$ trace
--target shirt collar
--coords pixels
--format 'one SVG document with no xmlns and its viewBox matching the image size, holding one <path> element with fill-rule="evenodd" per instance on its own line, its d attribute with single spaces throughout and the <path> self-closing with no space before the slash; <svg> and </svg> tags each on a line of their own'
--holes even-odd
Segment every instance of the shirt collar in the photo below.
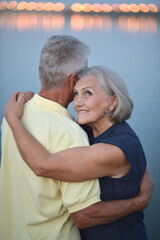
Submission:
<svg viewBox="0 0 160 240">
<path fill-rule="evenodd" d="M 35 94 L 31 100 L 30 101 L 37 105 L 38 105 L 42 108 L 44 108 L 44 109 L 52 112 L 56 112 L 69 118 L 74 121 L 74 118 L 66 108 L 56 102 L 50 100 L 40 96 L 41 95 Z"/>
</svg>

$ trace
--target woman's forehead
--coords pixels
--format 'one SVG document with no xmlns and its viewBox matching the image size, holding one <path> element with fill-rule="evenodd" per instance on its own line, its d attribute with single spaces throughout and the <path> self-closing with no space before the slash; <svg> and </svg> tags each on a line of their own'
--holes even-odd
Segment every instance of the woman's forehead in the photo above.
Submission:
<svg viewBox="0 0 160 240">
<path fill-rule="evenodd" d="M 98 84 L 99 86 L 98 78 L 94 75 L 90 75 L 79 79 L 75 84 L 74 88 L 80 87 L 82 88 L 87 86 L 90 87 L 97 87 Z"/>
</svg>

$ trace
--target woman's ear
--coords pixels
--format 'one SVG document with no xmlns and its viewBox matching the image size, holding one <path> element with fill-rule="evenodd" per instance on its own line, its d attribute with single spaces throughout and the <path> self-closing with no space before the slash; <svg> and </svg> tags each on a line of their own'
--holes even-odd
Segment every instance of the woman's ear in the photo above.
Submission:
<svg viewBox="0 0 160 240">
<path fill-rule="evenodd" d="M 112 111 L 115 109 L 116 109 L 116 108 L 118 104 L 118 100 L 116 96 L 117 95 L 113 95 L 110 100 L 110 103 L 109 110 Z"/>
</svg>

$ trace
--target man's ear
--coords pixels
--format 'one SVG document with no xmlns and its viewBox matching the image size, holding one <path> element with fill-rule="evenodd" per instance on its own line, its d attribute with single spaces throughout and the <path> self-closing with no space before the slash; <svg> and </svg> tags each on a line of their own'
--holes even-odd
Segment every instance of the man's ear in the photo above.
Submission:
<svg viewBox="0 0 160 240">
<path fill-rule="evenodd" d="M 115 108 L 116 110 L 116 108 L 118 104 L 118 100 L 116 96 L 117 95 L 113 95 L 111 98 L 111 102 L 109 108 L 110 111 L 113 111 Z"/>
<path fill-rule="evenodd" d="M 74 86 L 77 79 L 77 74 L 71 74 L 68 79 L 68 81 L 71 89 L 72 87 L 72 90 Z"/>
</svg>

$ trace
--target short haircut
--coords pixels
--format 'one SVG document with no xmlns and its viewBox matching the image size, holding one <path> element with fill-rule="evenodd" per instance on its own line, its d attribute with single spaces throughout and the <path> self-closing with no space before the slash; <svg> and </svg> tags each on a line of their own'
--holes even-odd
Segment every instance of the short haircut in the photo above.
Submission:
<svg viewBox="0 0 160 240">
<path fill-rule="evenodd" d="M 84 43 L 72 36 L 64 35 L 54 35 L 47 39 L 41 52 L 39 64 L 39 75 L 42 85 L 43 86 L 48 89 L 51 88 L 60 88 L 64 86 L 69 76 L 76 73 L 81 70 L 86 68 L 88 63 L 88 61 L 89 47 Z"/>
<path fill-rule="evenodd" d="M 109 97 L 116 96 L 118 101 L 117 107 L 112 111 L 107 111 L 106 113 L 108 117 L 112 120 L 117 122 L 121 122 L 130 118 L 132 111 L 133 107 L 133 103 L 130 97 L 125 83 L 121 77 L 115 72 L 109 68 L 100 66 L 95 66 L 87 69 L 83 70 L 78 73 L 78 79 L 93 75 L 97 77 L 98 81 L 103 92 Z"/>
</svg>

